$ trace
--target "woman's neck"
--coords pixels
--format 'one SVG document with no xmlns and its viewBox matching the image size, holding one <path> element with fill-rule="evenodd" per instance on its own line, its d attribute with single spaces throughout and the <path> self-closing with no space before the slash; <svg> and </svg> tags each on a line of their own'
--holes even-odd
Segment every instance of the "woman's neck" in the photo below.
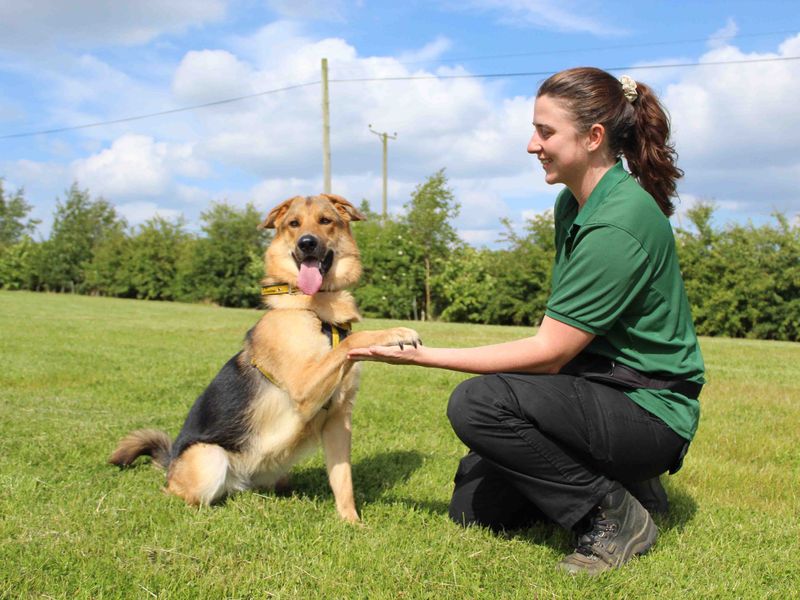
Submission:
<svg viewBox="0 0 800 600">
<path fill-rule="evenodd" d="M 574 187 L 568 186 L 579 205 L 579 210 L 584 206 L 592 192 L 602 178 L 616 163 L 604 160 L 599 161 L 595 164 L 590 164 L 580 181 L 576 183 Z"/>
</svg>

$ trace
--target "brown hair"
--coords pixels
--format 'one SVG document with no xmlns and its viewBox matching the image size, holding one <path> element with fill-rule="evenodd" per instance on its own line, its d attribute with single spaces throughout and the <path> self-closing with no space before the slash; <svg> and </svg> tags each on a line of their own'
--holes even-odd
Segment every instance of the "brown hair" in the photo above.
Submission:
<svg viewBox="0 0 800 600">
<path fill-rule="evenodd" d="M 573 117 L 577 128 L 582 133 L 587 132 L 593 124 L 601 124 L 605 129 L 610 151 L 615 159 L 624 155 L 630 170 L 645 190 L 652 195 L 665 215 L 669 217 L 674 211 L 674 205 L 671 199 L 676 195 L 676 180 L 683 176 L 683 171 L 676 166 L 677 153 L 670 141 L 670 123 L 668 114 L 651 88 L 643 83 L 636 82 L 637 98 L 631 103 L 624 95 L 622 85 L 614 76 L 600 69 L 589 67 L 580 67 L 562 71 L 548 78 L 538 90 L 537 97 L 547 95 L 560 100 Z"/>
</svg>

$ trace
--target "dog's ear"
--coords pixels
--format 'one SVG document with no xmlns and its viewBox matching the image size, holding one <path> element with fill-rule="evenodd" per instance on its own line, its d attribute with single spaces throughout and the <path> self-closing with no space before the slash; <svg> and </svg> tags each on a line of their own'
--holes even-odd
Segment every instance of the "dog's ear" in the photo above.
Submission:
<svg viewBox="0 0 800 600">
<path fill-rule="evenodd" d="M 328 198 L 329 200 L 340 215 L 347 221 L 362 221 L 366 220 L 366 217 L 348 201 L 343 197 L 333 194 L 323 193 L 322 196 Z"/>
<path fill-rule="evenodd" d="M 295 196 L 284 201 L 270 211 L 265 219 L 258 227 L 260 229 L 267 229 L 276 228 L 278 223 L 283 217 L 288 210 L 291 203 L 299 196 Z"/>
</svg>

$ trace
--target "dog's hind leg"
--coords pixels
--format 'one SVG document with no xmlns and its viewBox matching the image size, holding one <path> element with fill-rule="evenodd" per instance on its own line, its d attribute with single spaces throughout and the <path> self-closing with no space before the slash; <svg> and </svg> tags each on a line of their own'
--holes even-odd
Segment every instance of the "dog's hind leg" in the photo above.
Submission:
<svg viewBox="0 0 800 600">
<path fill-rule="evenodd" d="M 322 430 L 322 440 L 330 486 L 334 495 L 337 510 L 341 518 L 352 523 L 357 522 L 359 518 L 355 505 L 351 466 L 351 416 L 349 411 L 341 406 L 336 408 L 334 413 L 329 416 Z"/>
<path fill-rule="evenodd" d="M 225 450 L 220 446 L 213 444 L 196 443 L 189 447 L 176 459 L 171 463 L 167 477 L 167 486 L 166 491 L 182 498 L 188 503 L 194 505 L 208 505 L 224 496 L 227 490 L 225 485 L 229 467 L 229 459 Z"/>
</svg>

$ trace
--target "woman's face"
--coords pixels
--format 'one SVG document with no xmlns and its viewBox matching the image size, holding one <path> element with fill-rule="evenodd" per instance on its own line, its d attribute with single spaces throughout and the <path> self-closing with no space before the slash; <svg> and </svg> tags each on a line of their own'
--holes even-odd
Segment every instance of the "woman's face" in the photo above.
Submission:
<svg viewBox="0 0 800 600">
<path fill-rule="evenodd" d="M 588 136 L 579 133 L 570 114 L 562 105 L 560 101 L 550 96 L 542 95 L 535 100 L 533 119 L 534 131 L 527 148 L 528 153 L 536 154 L 545 172 L 545 181 L 549 184 L 563 183 L 575 193 L 589 166 Z"/>
</svg>

